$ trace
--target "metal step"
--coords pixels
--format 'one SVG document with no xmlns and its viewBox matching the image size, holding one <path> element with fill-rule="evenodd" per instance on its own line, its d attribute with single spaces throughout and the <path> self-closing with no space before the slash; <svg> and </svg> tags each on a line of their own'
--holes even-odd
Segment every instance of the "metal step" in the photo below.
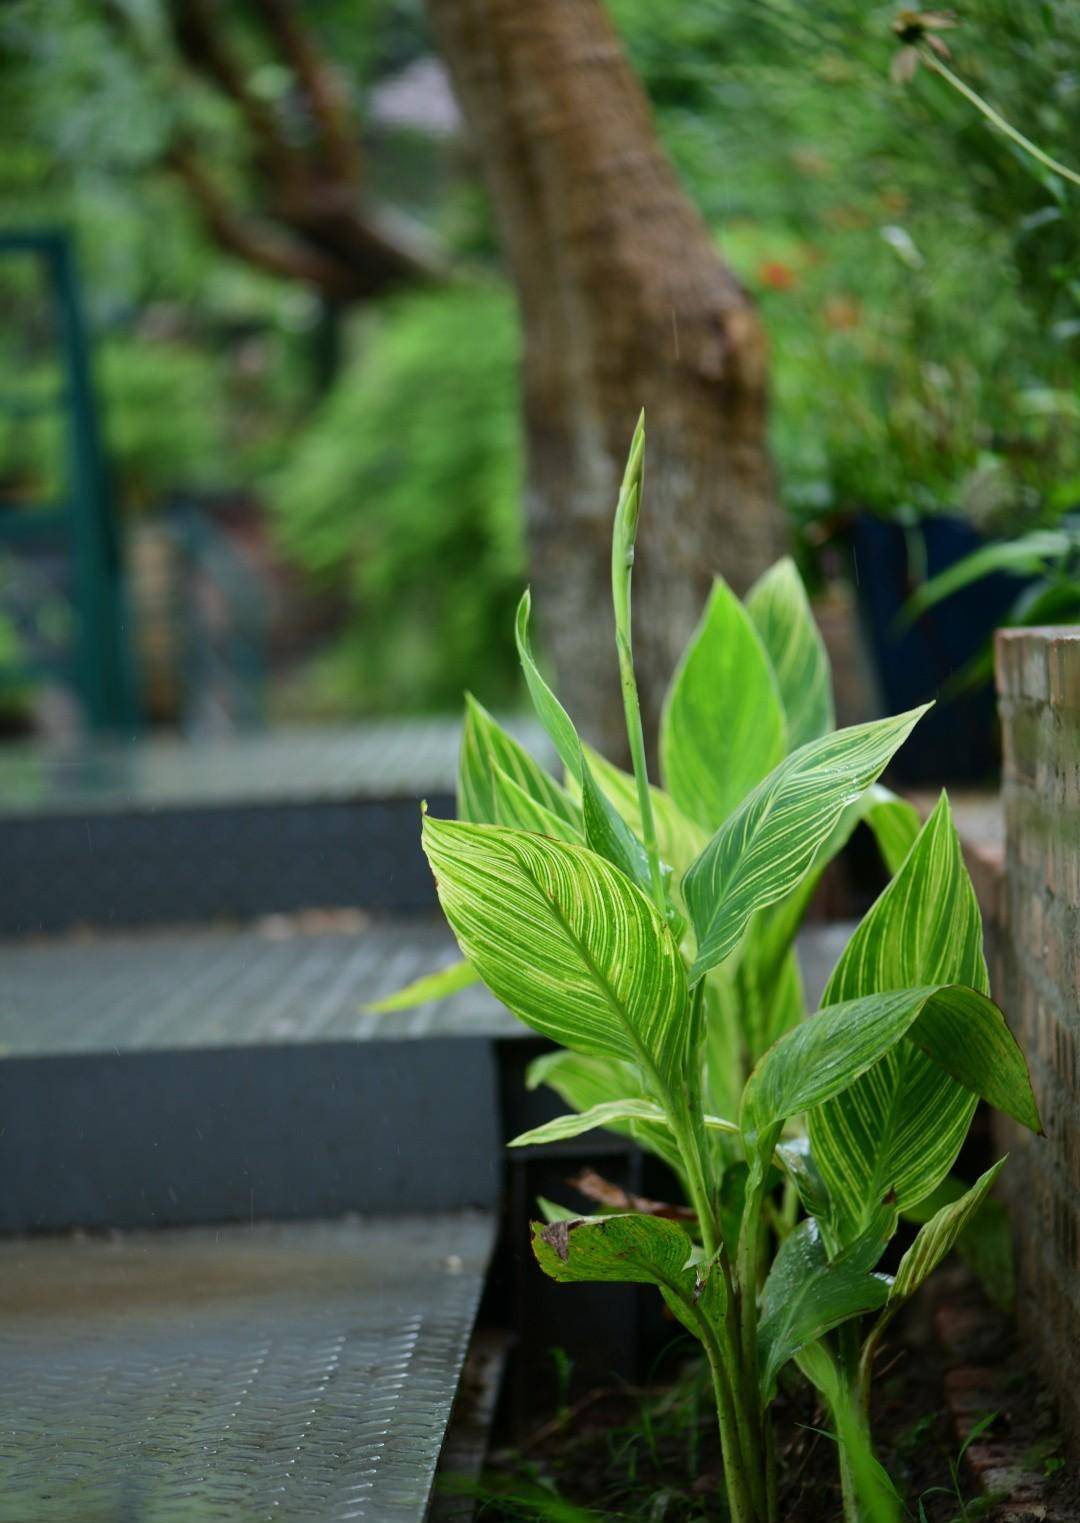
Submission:
<svg viewBox="0 0 1080 1523">
<path fill-rule="evenodd" d="M 6 866 L 0 886 L 0 936 L 50 933 L 80 925 L 113 927 L 186 924 L 327 906 L 357 906 L 389 912 L 426 911 L 434 906 L 433 882 L 419 845 L 419 801 L 427 799 L 434 815 L 452 815 L 460 729 L 457 720 L 369 721 L 353 727 L 288 729 L 215 741 L 149 739 L 124 745 L 97 742 L 75 752 L 16 745 L 0 750 L 0 858 Z M 535 726 L 508 725 L 537 755 L 550 756 Z"/>
<path fill-rule="evenodd" d="M 504 1139 L 543 1122 L 564 1108 L 549 1090 L 525 1091 L 523 1070 L 540 1043 L 479 985 L 409 1012 L 376 1016 L 360 1008 L 457 956 L 447 929 L 435 920 L 359 921 L 350 917 L 319 933 L 302 928 L 311 922 L 276 919 L 242 932 L 214 931 L 52 939 L 0 947 L 0 1175 L 0 1232 L 311 1218 L 356 1211 L 391 1213 L 492 1206 L 500 1193 Z M 851 927 L 811 927 L 798 943 L 812 1009 Z M 599 1132 L 543 1153 L 543 1159 L 626 1153 L 625 1143 Z"/>
<path fill-rule="evenodd" d="M 0 1243 L 0 1523 L 413 1523 L 424 1518 L 493 1243 L 493 1220 L 483 1215 L 438 1216 L 125 1235 L 104 1240 L 56 1239 Z"/>
<path fill-rule="evenodd" d="M 364 1015 L 360 1008 L 457 954 L 444 926 L 412 919 L 313 935 L 281 920 L 247 931 L 44 940 L 0 947 L 0 1174 L 0 1232 L 325 1217 L 348 1211 L 396 1213 L 492 1206 L 500 1189 L 502 1132 L 495 1044 L 525 1031 L 480 985 L 438 1005 L 386 1016 Z"/>
</svg>

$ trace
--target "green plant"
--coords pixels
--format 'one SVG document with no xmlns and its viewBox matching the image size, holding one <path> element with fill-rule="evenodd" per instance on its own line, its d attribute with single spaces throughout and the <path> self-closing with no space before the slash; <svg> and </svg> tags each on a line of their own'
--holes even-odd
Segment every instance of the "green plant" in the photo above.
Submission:
<svg viewBox="0 0 1080 1523">
<path fill-rule="evenodd" d="M 947 1252 L 991 1185 L 996 1169 L 923 1225 L 892 1278 L 876 1270 L 901 1213 L 927 1198 L 948 1175 L 980 1095 L 1031 1128 L 1040 1126 L 1024 1060 L 988 990 L 979 913 L 944 796 L 921 830 L 909 807 L 874 785 L 922 711 L 833 732 L 829 669 L 798 577 L 789 561 L 772 568 L 742 603 L 719 581 L 669 689 L 660 735 L 661 790 L 647 777 L 631 649 L 630 584 L 643 473 L 644 431 L 638 424 L 616 512 L 611 563 L 616 631 L 633 777 L 588 750 L 537 666 L 529 643 L 529 593 L 518 608 L 517 645 L 531 699 L 566 769 L 557 783 L 472 700 L 466 708 L 457 822 L 424 818 L 423 839 L 444 911 L 471 969 L 514 1013 L 561 1048 L 535 1063 L 530 1082 L 551 1084 L 573 1111 L 514 1140 L 516 1146 L 556 1141 L 600 1126 L 627 1133 L 671 1165 L 696 1216 L 692 1225 L 635 1211 L 535 1223 L 532 1244 L 541 1267 L 556 1280 L 655 1283 L 673 1315 L 701 1342 L 710 1368 L 733 1523 L 772 1523 L 777 1490 L 770 1410 L 782 1369 L 794 1359 L 820 1392 L 835 1419 L 847 1518 L 877 1519 L 894 1504 L 869 1447 L 869 1380 L 875 1348 L 894 1313 Z M 814 881 L 861 818 L 874 827 L 895 875 L 835 966 L 820 1010 L 807 1020 L 792 943 Z M 444 976 L 456 987 L 467 976 L 459 966 Z"/>
<path fill-rule="evenodd" d="M 994 1498 L 981 1498 L 971 1503 L 965 1498 L 961 1484 L 960 1469 L 965 1455 L 969 1447 L 990 1429 L 1000 1414 L 996 1411 L 982 1415 L 972 1426 L 956 1455 L 948 1459 L 951 1487 L 936 1486 L 927 1488 L 918 1499 L 918 1523 L 929 1523 L 925 1502 L 927 1497 L 938 1495 L 949 1496 L 955 1503 L 958 1510 L 948 1523 L 972 1523 L 994 1506 Z"/>
</svg>

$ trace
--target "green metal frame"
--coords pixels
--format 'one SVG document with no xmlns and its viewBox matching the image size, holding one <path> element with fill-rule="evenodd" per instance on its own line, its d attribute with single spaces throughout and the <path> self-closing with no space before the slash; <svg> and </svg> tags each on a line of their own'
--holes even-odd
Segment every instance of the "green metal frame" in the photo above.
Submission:
<svg viewBox="0 0 1080 1523">
<path fill-rule="evenodd" d="M 65 416 L 67 484 L 61 501 L 49 506 L 13 505 L 0 516 L 0 543 L 16 548 L 53 539 L 67 545 L 76 635 L 67 658 L 48 669 L 69 681 L 81 699 L 87 726 L 95 731 L 132 732 L 137 725 L 138 711 L 120 541 L 110 493 L 90 361 L 90 350 L 71 240 L 65 232 L 47 231 L 0 233 L 0 256 L 36 256 L 42 263 L 57 318 L 64 383 L 54 403 Z M 21 670 L 0 670 L 3 682 L 40 675 L 41 664 Z"/>
</svg>

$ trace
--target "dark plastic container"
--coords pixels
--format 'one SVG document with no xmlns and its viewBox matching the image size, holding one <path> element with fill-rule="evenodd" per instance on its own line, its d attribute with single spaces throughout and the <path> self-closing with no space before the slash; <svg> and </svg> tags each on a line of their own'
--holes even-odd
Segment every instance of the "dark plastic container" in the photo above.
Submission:
<svg viewBox="0 0 1080 1523">
<path fill-rule="evenodd" d="M 909 784 L 978 783 L 992 779 L 999 761 L 999 740 L 992 682 L 943 698 L 940 691 L 988 642 L 1023 588 L 1023 579 L 996 573 L 942 601 L 901 632 L 896 627 L 901 610 L 922 580 L 940 573 L 985 543 L 966 521 L 948 516 L 927 517 L 910 528 L 866 514 L 855 519 L 851 532 L 851 549 L 861 624 L 873 659 L 882 713 L 896 713 L 937 698 L 936 707 L 923 718 L 893 763 L 891 773 L 898 780 Z"/>
</svg>

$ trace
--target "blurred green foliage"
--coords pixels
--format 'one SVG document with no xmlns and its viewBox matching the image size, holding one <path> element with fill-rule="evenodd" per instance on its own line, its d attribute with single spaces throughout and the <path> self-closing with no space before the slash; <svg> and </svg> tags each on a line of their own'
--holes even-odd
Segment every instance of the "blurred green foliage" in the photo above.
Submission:
<svg viewBox="0 0 1080 1523">
<path fill-rule="evenodd" d="M 512 300 L 503 287 L 493 284 L 401 295 L 364 321 L 353 360 L 329 396 L 296 438 L 287 465 L 272 479 L 270 498 L 285 551 L 329 587 L 345 589 L 353 611 L 347 636 L 321 676 L 360 707 L 399 709 L 406 698 L 422 708 L 456 705 L 466 672 L 486 702 L 503 703 L 516 693 L 515 661 L 503 632 L 509 631 L 524 569 L 521 524 L 521 448 L 517 396 L 517 325 Z"/>
<path fill-rule="evenodd" d="M 943 82 L 922 68 L 906 88 L 889 79 L 897 7 L 852 0 L 760 0 L 754 4 L 686 0 L 677 8 L 654 7 L 645 0 L 610 0 L 654 103 L 664 140 L 737 270 L 760 300 L 772 343 L 775 446 L 786 500 L 800 521 L 864 508 L 904 516 L 939 508 L 957 510 L 998 531 L 1055 514 L 1080 499 L 1080 442 L 1075 426 L 1080 338 L 1080 193 L 1024 155 Z M 1080 9 L 1070 0 L 971 0 L 946 38 L 955 71 L 1048 151 L 1072 165 L 1080 142 Z"/>
<path fill-rule="evenodd" d="M 328 393 L 319 395 L 319 303 L 309 290 L 260 274 L 211 247 L 180 188 L 160 167 L 161 148 L 178 115 L 208 149 L 214 174 L 243 201 L 246 173 L 236 109 L 203 84 L 180 93 L 159 0 L 118 0 L 156 62 L 149 68 L 118 42 L 100 0 L 12 0 L 0 10 L 0 75 L 8 127 L 0 147 L 0 225 L 71 225 L 78 237 L 112 456 L 123 503 L 146 511 L 174 490 L 241 491 L 269 502 L 277 543 L 345 609 L 341 636 L 311 678 L 332 707 L 454 705 L 469 673 L 492 704 L 513 696 L 506 607 L 522 568 L 515 320 L 508 296 L 494 282 L 492 226 L 482 191 L 461 158 L 420 140 L 367 143 L 376 193 L 425 219 L 451 253 L 481 272 L 476 284 L 402 295 L 345 323 L 342 365 Z M 731 0 L 607 0 L 652 100 L 662 137 L 726 255 L 759 300 L 772 344 L 773 436 L 784 498 L 809 542 L 828 534 L 843 515 L 865 509 L 908 518 L 935 509 L 959 511 L 997 532 L 1016 532 L 1080 502 L 1080 279 L 1077 274 L 1080 192 L 1036 164 L 924 67 L 906 87 L 890 81 L 896 7 L 862 0 Z M 1071 0 L 971 0 L 946 38 L 954 70 L 1047 151 L 1072 164 L 1080 151 L 1080 7 Z M 345 73 L 362 117 L 373 88 L 429 50 L 421 0 L 327 0 L 305 14 Z M 48 486 L 57 451 L 44 426 L 0 424 L 0 481 Z M 257 48 L 245 6 L 221 11 L 260 98 L 288 106 L 289 74 Z M 32 353 L 10 353 L 0 331 L 0 364 L 24 381 L 47 384 Z M 0 330 L 8 275 L 0 265 Z"/>
</svg>

